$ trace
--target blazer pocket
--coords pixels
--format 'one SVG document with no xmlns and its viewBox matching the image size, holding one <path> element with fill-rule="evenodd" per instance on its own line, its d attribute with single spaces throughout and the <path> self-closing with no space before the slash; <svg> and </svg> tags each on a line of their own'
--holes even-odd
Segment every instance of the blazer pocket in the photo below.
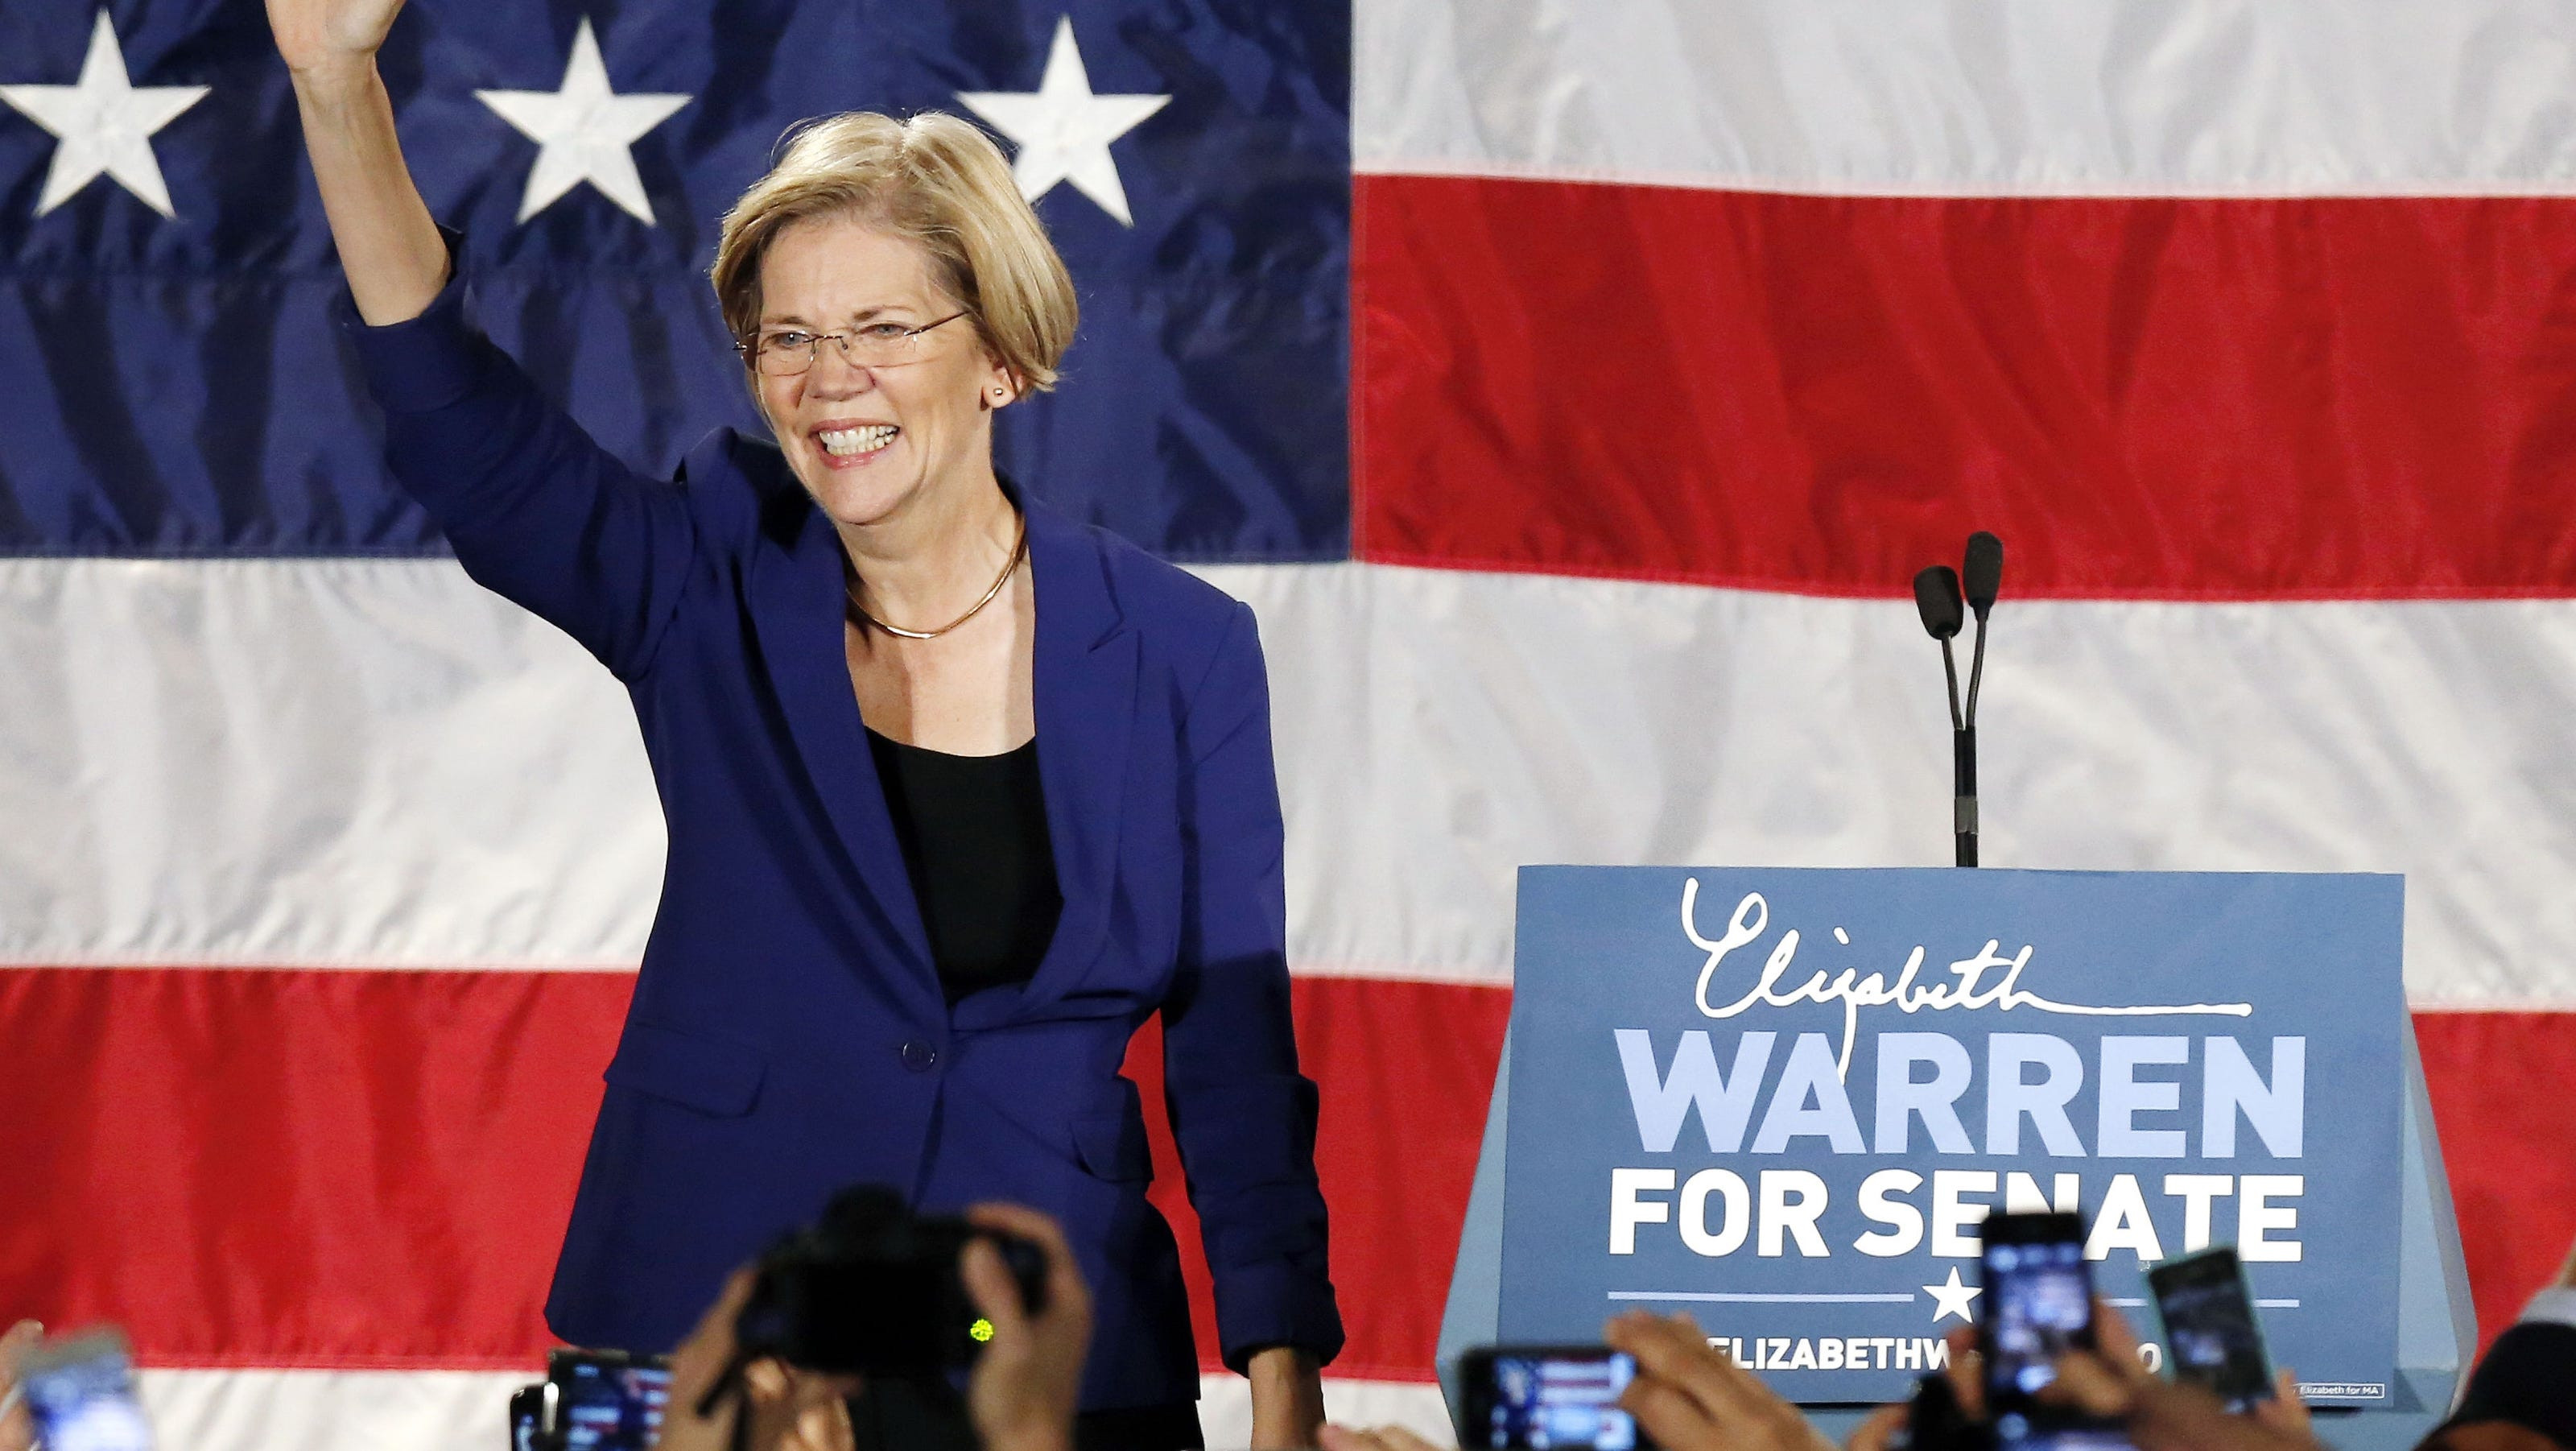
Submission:
<svg viewBox="0 0 2576 1451">
<path fill-rule="evenodd" d="M 749 1047 L 645 1023 L 631 1023 L 623 1034 L 617 1051 L 604 1076 L 608 1083 L 657 1097 L 715 1116 L 734 1117 L 750 1112 L 765 1074 L 765 1056 Z"/>
<path fill-rule="evenodd" d="M 1151 1155 L 1141 1120 L 1122 1114 L 1089 1116 L 1073 1120 L 1072 1128 L 1077 1154 L 1083 1166 L 1096 1177 L 1113 1182 L 1146 1181 L 1152 1177 Z"/>
</svg>

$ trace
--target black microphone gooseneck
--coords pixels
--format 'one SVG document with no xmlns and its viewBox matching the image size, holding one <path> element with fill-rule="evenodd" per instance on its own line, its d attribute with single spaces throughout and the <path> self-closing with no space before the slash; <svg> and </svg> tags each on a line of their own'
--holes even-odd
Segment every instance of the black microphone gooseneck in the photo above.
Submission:
<svg viewBox="0 0 2576 1451">
<path fill-rule="evenodd" d="M 1973 732 L 1962 706 L 1952 641 L 1964 623 L 1961 576 L 1947 565 L 1935 565 L 1920 571 L 1913 581 L 1919 617 L 1926 631 L 1941 644 L 1954 738 L 1954 815 L 1966 823 L 1958 838 L 1958 866 L 1975 866 Z M 1971 700 L 1977 678 L 1972 667 Z"/>
<path fill-rule="evenodd" d="M 1954 722 L 1954 833 L 1957 866 L 1977 867 L 1979 821 L 1976 770 L 1976 726 L 1989 615 L 1999 593 L 2004 549 L 1997 535 L 1979 530 L 1966 543 L 1962 572 L 1963 594 L 1976 622 L 1970 682 L 1964 715 Z"/>
</svg>

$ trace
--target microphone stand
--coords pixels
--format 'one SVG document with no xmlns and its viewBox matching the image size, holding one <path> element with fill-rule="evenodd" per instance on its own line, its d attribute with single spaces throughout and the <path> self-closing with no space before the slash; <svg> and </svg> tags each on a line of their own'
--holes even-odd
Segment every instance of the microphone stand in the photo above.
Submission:
<svg viewBox="0 0 2576 1451">
<path fill-rule="evenodd" d="M 1975 719 L 1985 651 L 1986 620 L 1981 612 L 1977 618 L 1969 688 L 1964 715 L 1959 709 L 1955 668 L 1948 640 L 1943 641 L 1945 672 L 1949 676 L 1953 717 L 1955 866 L 1970 868 L 1979 866 L 1979 825 Z"/>
<path fill-rule="evenodd" d="M 1954 722 L 1954 834 L 1957 866 L 1974 867 L 1979 864 L 1979 819 L 1976 768 L 1976 731 L 1989 614 L 1999 595 L 2004 554 L 2002 542 L 1994 534 L 1981 530 L 1969 536 L 1961 571 L 1964 601 L 1975 618 L 1976 632 L 1973 659 L 1965 710 Z"/>
</svg>

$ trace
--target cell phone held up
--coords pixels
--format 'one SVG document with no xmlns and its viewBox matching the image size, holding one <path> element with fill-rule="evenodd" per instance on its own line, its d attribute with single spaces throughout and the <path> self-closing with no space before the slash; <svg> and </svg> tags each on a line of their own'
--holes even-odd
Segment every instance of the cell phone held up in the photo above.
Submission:
<svg viewBox="0 0 2576 1451">
<path fill-rule="evenodd" d="M 2176 1382 L 2200 1386 L 2216 1395 L 2232 1413 L 2273 1397 L 2272 1372 L 2255 1305 L 2242 1263 L 2232 1246 L 2219 1246 L 2156 1265 L 2146 1275 L 2162 1326 L 2169 1364 Z"/>
<path fill-rule="evenodd" d="M 151 1451 L 152 1437 L 137 1394 L 127 1342 L 116 1330 L 104 1329 L 41 1345 L 19 1357 L 13 1369 L 30 1411 L 38 1444 L 50 1451 Z"/>
<path fill-rule="evenodd" d="M 546 1380 L 522 1388 L 510 1399 L 511 1451 L 644 1451 L 656 1443 L 666 1409 L 670 1377 L 667 1362 L 657 1357 L 632 1357 L 621 1352 L 559 1349 L 549 1352 Z"/>
<path fill-rule="evenodd" d="M 2043 1402 L 2038 1397 L 2056 1378 L 2056 1361 L 2070 1351 L 2094 1349 L 2093 1288 L 2079 1215 L 2050 1213 L 1989 1214 L 1981 1230 L 1984 1313 L 1979 1329 L 1988 1412 L 1996 1442 L 2005 1447 L 2091 1430 L 2091 1421 L 2072 1409 Z"/>
<path fill-rule="evenodd" d="M 1651 1451 L 1653 1444 L 1618 1401 L 1637 1373 L 1636 1361 L 1626 1353 L 1596 1346 L 1494 1346 L 1471 1349 L 1461 1358 L 1461 1446 L 1467 1448 L 1591 1448 L 1595 1451 Z"/>
</svg>

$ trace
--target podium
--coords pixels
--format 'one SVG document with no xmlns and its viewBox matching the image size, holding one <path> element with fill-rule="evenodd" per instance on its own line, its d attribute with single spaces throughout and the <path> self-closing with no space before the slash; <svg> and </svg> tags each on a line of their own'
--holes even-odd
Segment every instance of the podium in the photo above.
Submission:
<svg viewBox="0 0 2576 1451">
<path fill-rule="evenodd" d="M 2086 1217 L 2098 1291 L 2127 1313 L 2143 1342 L 2159 1337 L 2141 1278 L 2146 1263 L 2210 1241 L 2240 1245 L 2277 1363 L 2295 1366 L 2327 1440 L 2347 1451 L 2408 1448 L 2445 1415 L 2476 1348 L 2476 1328 L 2450 1195 L 2399 977 L 2403 885 L 2392 876 L 1528 867 L 1521 871 L 1515 999 L 1438 1343 L 1443 1389 L 1456 1415 L 1458 1355 L 1476 1343 L 1595 1341 L 1606 1315 L 1630 1306 L 1692 1310 L 1708 1333 L 1840 1439 L 1871 1405 L 1903 1396 L 1947 1326 L 1974 1315 L 1973 1217 L 1984 1208 L 2077 1207 Z"/>
</svg>

